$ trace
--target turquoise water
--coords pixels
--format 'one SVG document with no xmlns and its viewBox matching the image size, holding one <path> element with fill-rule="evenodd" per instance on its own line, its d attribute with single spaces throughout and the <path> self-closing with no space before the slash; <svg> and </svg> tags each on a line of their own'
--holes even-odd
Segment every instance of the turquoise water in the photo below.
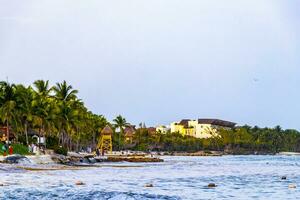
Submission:
<svg viewBox="0 0 300 200">
<path fill-rule="evenodd" d="M 24 171 L 8 165 L 0 165 L 0 182 L 8 185 L 0 187 L 0 199 L 117 199 L 217 199 L 296 199 L 300 196 L 300 157 L 294 156 L 225 156 L 221 157 L 164 157 L 165 163 L 156 163 L 134 164 L 130 163 L 100 164 L 98 168 L 89 168 L 82 170 L 42 171 Z M 210 183 L 215 183 L 218 187 L 211 189 L 206 187 Z M 74 185 L 76 181 L 81 181 L 86 184 L 82 186 Z M 290 183 L 299 186 L 293 189 L 289 188 Z M 153 184 L 153 187 L 145 187 L 145 184 Z M 281 176 L 286 176 L 287 180 L 281 180 Z"/>
</svg>

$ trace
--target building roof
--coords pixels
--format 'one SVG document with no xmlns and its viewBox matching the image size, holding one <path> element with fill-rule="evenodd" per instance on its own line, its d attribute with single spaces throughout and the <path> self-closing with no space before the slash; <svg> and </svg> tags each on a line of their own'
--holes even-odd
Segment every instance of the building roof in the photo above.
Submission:
<svg viewBox="0 0 300 200">
<path fill-rule="evenodd" d="M 5 134 L 6 136 L 7 131 L 7 127 L 5 126 L 0 126 L 0 133 L 1 135 Z M 15 138 L 15 134 L 12 129 L 13 128 L 9 127 L 9 137 L 10 139 L 14 139 Z M 0 138 L 1 140 L 1 136 Z"/>
<path fill-rule="evenodd" d="M 146 129 L 150 132 L 156 132 L 156 128 L 154 127 L 150 127 Z"/>
<path fill-rule="evenodd" d="M 128 137 L 132 137 L 135 133 L 135 128 L 132 126 L 128 127 L 127 126 L 124 130 L 125 136 Z"/>
<path fill-rule="evenodd" d="M 179 123 L 179 125 L 184 125 L 182 126 L 188 127 L 188 122 L 191 120 L 189 119 L 182 119 Z"/>
<path fill-rule="evenodd" d="M 124 129 L 124 133 L 130 133 L 128 132 L 134 133 L 135 131 L 135 129 L 134 128 L 130 126 L 131 127 L 127 127 Z"/>
<path fill-rule="evenodd" d="M 149 134 L 156 134 L 156 128 L 154 127 L 148 127 L 147 130 Z"/>
<path fill-rule="evenodd" d="M 217 119 L 198 119 L 198 123 L 201 124 L 207 124 L 216 125 L 220 126 L 233 128 L 236 124 L 236 123 L 228 121 Z"/>
<path fill-rule="evenodd" d="M 101 134 L 112 134 L 113 132 L 113 131 L 110 126 L 107 125 L 102 129 Z"/>
</svg>

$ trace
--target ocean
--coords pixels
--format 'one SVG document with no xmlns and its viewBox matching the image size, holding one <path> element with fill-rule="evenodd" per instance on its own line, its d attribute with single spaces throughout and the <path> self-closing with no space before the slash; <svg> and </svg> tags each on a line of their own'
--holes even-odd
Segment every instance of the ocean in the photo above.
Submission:
<svg viewBox="0 0 300 200">
<path fill-rule="evenodd" d="M 55 199 L 72 199 L 77 200 L 88 199 L 112 199 L 116 200 L 153 199 L 188 199 L 193 200 L 208 199 L 296 199 L 300 197 L 300 156 L 233 156 L 211 157 L 169 157 L 161 157 L 166 161 L 162 163 L 101 163 L 96 165 L 98 167 L 67 170 L 31 171 L 20 169 L 13 165 L 0 164 L 0 185 L 0 199 L 26 199 L 30 200 Z M 213 183 L 217 186 L 213 188 L 207 187 L 209 183 Z M 76 185 L 76 181 L 81 181 L 85 185 Z M 286 179 L 281 179 L 284 175 Z"/>
</svg>

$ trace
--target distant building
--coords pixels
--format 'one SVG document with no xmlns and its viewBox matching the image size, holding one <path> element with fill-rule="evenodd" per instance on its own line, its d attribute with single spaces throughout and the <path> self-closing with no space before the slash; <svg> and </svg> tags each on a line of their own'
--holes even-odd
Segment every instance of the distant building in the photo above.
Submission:
<svg viewBox="0 0 300 200">
<path fill-rule="evenodd" d="M 223 120 L 215 119 L 200 119 L 196 120 L 184 119 L 179 122 L 177 122 L 171 123 L 171 132 L 173 133 L 177 132 L 183 135 L 194 136 L 192 137 L 201 138 L 209 138 L 213 136 L 218 135 L 218 131 L 221 129 L 230 129 L 234 127 L 235 127 L 236 123 L 231 122 Z"/>
<path fill-rule="evenodd" d="M 155 135 L 156 133 L 156 128 L 154 127 L 151 127 L 147 128 L 148 133 L 151 135 Z"/>
<path fill-rule="evenodd" d="M 34 143 L 40 145 L 46 145 L 46 137 L 39 133 L 35 130 L 33 129 L 29 129 L 28 132 L 29 143 L 33 142 Z"/>
<path fill-rule="evenodd" d="M 1 142 L 6 142 L 7 140 L 7 127 L 5 126 L 0 126 L 0 138 Z M 9 138 L 11 142 L 13 139 L 15 139 L 15 135 L 11 128 L 9 128 Z"/>
<path fill-rule="evenodd" d="M 168 133 L 170 131 L 170 127 L 168 126 L 161 125 L 156 127 L 156 132 L 164 134 Z"/>
<path fill-rule="evenodd" d="M 130 143 L 130 145 L 133 141 L 133 137 L 136 131 L 135 126 L 128 126 L 130 127 L 126 127 L 124 130 L 124 134 L 125 140 L 126 143 Z"/>
<path fill-rule="evenodd" d="M 171 126 L 171 131 L 172 133 L 176 133 L 177 132 L 182 134 L 183 135 L 187 135 L 191 136 L 196 137 L 195 131 L 195 127 L 194 120 L 186 119 L 184 119 L 179 122 L 175 122 L 171 123 L 170 128 Z"/>
</svg>

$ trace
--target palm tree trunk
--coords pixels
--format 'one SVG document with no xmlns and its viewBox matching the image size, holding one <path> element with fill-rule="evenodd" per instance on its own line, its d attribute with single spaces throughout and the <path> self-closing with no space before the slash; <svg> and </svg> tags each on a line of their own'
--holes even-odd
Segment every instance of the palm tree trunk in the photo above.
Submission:
<svg viewBox="0 0 300 200">
<path fill-rule="evenodd" d="M 93 141 L 92 148 L 95 149 L 96 145 L 96 133 L 94 131 L 93 136 Z"/>
<path fill-rule="evenodd" d="M 71 140 L 69 136 L 67 142 L 67 148 L 69 152 L 71 149 Z"/>
<path fill-rule="evenodd" d="M 119 142 L 119 152 L 121 149 L 121 135 L 123 132 L 122 126 L 121 128 L 120 126 L 119 138 L 118 138 L 119 140 L 118 144 Z"/>
<path fill-rule="evenodd" d="M 67 135 L 66 131 L 63 131 L 63 147 L 67 147 L 67 140 L 68 138 L 67 137 L 68 133 Z"/>
<path fill-rule="evenodd" d="M 57 134 L 59 141 L 58 140 L 60 146 L 62 143 L 62 134 L 60 129 L 59 132 Z"/>
<path fill-rule="evenodd" d="M 78 148 L 79 150 L 79 144 L 80 134 L 78 130 L 78 127 L 76 127 L 76 134 L 78 134 L 76 140 L 77 138 L 76 145 L 76 151 L 79 152 Z M 75 146 L 75 145 L 74 144 L 74 146 Z M 74 148 L 75 150 L 75 147 Z"/>
<path fill-rule="evenodd" d="M 120 152 L 120 136 L 121 132 L 120 130 L 118 137 L 118 149 Z"/>
<path fill-rule="evenodd" d="M 9 130 L 9 123 L 7 119 L 6 122 L 6 126 L 7 130 L 6 128 L 7 135 L 6 133 L 7 137 L 7 143 L 9 144 L 10 133 Z"/>
<path fill-rule="evenodd" d="M 79 151 L 79 139 L 77 139 L 76 149 L 78 153 Z"/>
<path fill-rule="evenodd" d="M 39 128 L 39 132 L 38 141 L 38 146 L 40 149 L 40 139 L 41 141 L 40 137 L 41 133 L 41 128 Z"/>
<path fill-rule="evenodd" d="M 64 135 L 65 131 L 63 130 L 62 130 L 61 135 L 61 146 L 65 146 L 64 145 L 65 136 L 64 138 L 65 134 Z"/>
<path fill-rule="evenodd" d="M 70 136 L 69 139 L 69 150 L 72 151 L 73 150 L 72 147 L 72 140 Z"/>
<path fill-rule="evenodd" d="M 29 122 L 25 121 L 25 131 L 24 129 L 26 138 L 26 144 L 28 145 L 29 144 L 28 137 L 28 123 Z"/>
</svg>

